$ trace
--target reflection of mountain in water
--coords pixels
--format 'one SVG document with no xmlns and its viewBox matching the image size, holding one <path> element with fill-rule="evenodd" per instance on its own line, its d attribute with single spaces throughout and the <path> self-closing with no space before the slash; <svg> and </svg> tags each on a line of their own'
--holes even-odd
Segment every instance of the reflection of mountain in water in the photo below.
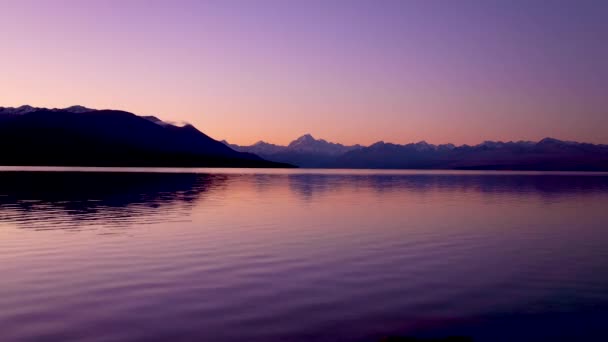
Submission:
<svg viewBox="0 0 608 342">
<path fill-rule="evenodd" d="M 290 190 L 306 201 L 317 195 L 321 195 L 330 191 L 338 191 L 343 189 L 369 191 L 381 193 L 398 191 L 421 192 L 475 192 L 492 194 L 527 195 L 534 194 L 547 197 L 564 196 L 580 193 L 608 192 L 608 174 L 515 174 L 502 173 L 490 174 L 443 174 L 422 173 L 418 174 L 359 174 L 355 175 L 341 174 L 290 174 L 288 177 Z"/>
<path fill-rule="evenodd" d="M 149 223 L 183 219 L 189 215 L 192 208 L 205 192 L 222 185 L 227 177 L 223 175 L 164 173 L 113 173 L 91 172 L 2 172 L 0 178 L 0 220 L 4 222 L 13 222 L 21 226 L 44 229 L 80 228 L 81 225 L 104 224 L 124 226 L 134 223 Z"/>
<path fill-rule="evenodd" d="M 456 195 L 470 193 L 491 194 L 513 196 L 539 196 L 550 199 L 579 194 L 608 193 L 608 175 L 538 174 L 439 174 L 435 173 L 373 174 L 293 173 L 289 172 L 276 174 L 131 173 L 94 172 L 0 172 L 0 222 L 11 223 L 21 227 L 40 229 L 86 228 L 95 225 L 107 227 L 124 227 L 133 224 L 139 224 L 186 220 L 203 198 L 218 192 L 228 192 L 224 199 L 243 191 L 253 191 L 258 198 L 277 199 L 286 188 L 303 201 L 310 201 L 333 192 L 344 192 L 354 197 L 371 193 L 380 195 L 394 194 L 452 192 Z M 385 200 L 396 200 L 394 196 Z"/>
</svg>

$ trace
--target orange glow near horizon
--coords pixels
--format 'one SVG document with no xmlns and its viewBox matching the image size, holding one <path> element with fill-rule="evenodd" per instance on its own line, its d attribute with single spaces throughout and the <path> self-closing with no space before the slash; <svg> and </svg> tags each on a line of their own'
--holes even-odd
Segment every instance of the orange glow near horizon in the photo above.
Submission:
<svg viewBox="0 0 608 342">
<path fill-rule="evenodd" d="M 0 40 L 4 44 L 0 68 L 0 106 L 68 107 L 76 104 L 99 109 L 119 109 L 142 115 L 154 115 L 166 121 L 188 122 L 215 139 L 247 146 L 260 140 L 284 145 L 304 134 L 344 144 L 370 144 L 381 141 L 403 144 L 424 140 L 430 143 L 476 144 L 488 140 L 539 140 L 545 137 L 608 144 L 608 98 L 605 93 L 608 53 L 601 31 L 608 32 L 608 23 L 595 10 L 582 5 L 571 8 L 527 9 L 524 15 L 507 3 L 496 7 L 439 5 L 423 2 L 373 4 L 360 1 L 346 4 L 302 3 L 294 5 L 271 1 L 262 7 L 247 1 L 232 5 L 220 2 L 60 1 L 8 1 L 1 3 Z M 478 27 L 488 27 L 482 34 Z M 569 16 L 573 10 L 581 15 Z"/>
</svg>

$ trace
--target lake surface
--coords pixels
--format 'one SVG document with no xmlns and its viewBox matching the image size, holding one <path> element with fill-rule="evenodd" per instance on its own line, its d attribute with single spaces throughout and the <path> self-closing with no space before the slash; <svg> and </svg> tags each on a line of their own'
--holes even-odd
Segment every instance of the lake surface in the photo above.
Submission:
<svg viewBox="0 0 608 342">
<path fill-rule="evenodd" d="M 364 171 L 205 169 L 190 170 L 86 169 L 54 168 L 1 168 L 0 177 L 0 341 L 307 341 L 376 341 L 388 335 L 428 337 L 469 336 L 478 341 L 608 341 L 608 174 L 417 171 Z"/>
</svg>

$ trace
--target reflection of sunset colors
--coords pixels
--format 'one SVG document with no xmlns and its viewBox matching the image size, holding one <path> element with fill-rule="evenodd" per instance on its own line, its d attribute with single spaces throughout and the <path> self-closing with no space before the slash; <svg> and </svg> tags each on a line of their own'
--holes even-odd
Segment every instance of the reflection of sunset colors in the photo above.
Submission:
<svg viewBox="0 0 608 342">
<path fill-rule="evenodd" d="M 78 104 L 96 108 L 122 109 L 141 114 L 153 114 L 170 121 L 188 121 L 215 138 L 246 145 L 261 139 L 283 145 L 305 132 L 337 142 L 369 144 L 379 140 L 401 143 L 423 140 L 435 143 L 476 143 L 486 140 L 538 140 L 546 136 L 599 143 L 608 143 L 608 102 L 606 90 L 608 47 L 605 43 L 608 30 L 608 3 L 599 2 L 541 3 L 525 1 L 506 1 L 502 4 L 431 1 L 300 1 L 20 1 L 8 0 L 0 3 L 0 40 L 2 44 L 0 106 L 34 105 L 58 108 Z"/>
<path fill-rule="evenodd" d="M 572 336 L 577 342 L 597 339 L 577 338 L 582 326 L 589 337 L 605 332 L 605 314 L 608 301 L 605 270 L 608 239 L 608 174 L 516 172 L 329 170 L 189 169 L 170 173 L 84 172 L 0 172 L 0 329 L 3 341 L 80 340 L 146 341 L 159 340 L 194 340 L 219 342 L 250 341 L 379 341 L 383 335 L 415 335 L 426 330 L 445 337 L 464 330 L 476 341 L 494 341 L 495 330 L 510 341 L 529 341 L 523 337 Z M 524 313 L 534 307 L 535 315 L 522 314 L 503 331 L 505 312 Z M 566 321 L 563 331 L 545 328 Z M 477 338 L 490 331 L 490 339 Z"/>
</svg>

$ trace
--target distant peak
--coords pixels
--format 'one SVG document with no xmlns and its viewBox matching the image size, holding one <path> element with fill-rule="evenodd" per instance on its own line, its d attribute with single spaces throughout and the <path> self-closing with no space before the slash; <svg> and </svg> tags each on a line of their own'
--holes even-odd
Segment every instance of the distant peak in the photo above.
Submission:
<svg viewBox="0 0 608 342">
<path fill-rule="evenodd" d="M 315 139 L 311 134 L 307 133 L 298 138 L 297 141 L 314 141 Z"/>
<path fill-rule="evenodd" d="M 82 113 L 94 111 L 94 109 L 89 108 L 79 105 L 75 105 L 62 109 L 64 110 L 73 113 Z"/>
<path fill-rule="evenodd" d="M 295 148 L 299 148 L 312 145 L 316 143 L 318 141 L 310 134 L 305 134 L 293 141 L 288 145 L 288 147 Z"/>
<path fill-rule="evenodd" d="M 540 144 L 553 143 L 562 143 L 562 141 L 554 138 L 548 137 L 545 138 L 539 141 Z"/>
<path fill-rule="evenodd" d="M 42 108 L 38 108 L 28 105 L 21 105 L 23 106 L 15 107 L 0 107 L 0 111 L 6 114 L 26 114 L 40 109 Z"/>
<path fill-rule="evenodd" d="M 78 105 L 74 105 L 63 109 L 69 112 L 76 113 L 80 113 L 91 112 L 95 110 L 84 106 Z"/>
<path fill-rule="evenodd" d="M 490 148 L 499 147 L 504 145 L 505 144 L 501 141 L 495 141 L 487 140 L 477 146 L 484 146 Z"/>
</svg>

